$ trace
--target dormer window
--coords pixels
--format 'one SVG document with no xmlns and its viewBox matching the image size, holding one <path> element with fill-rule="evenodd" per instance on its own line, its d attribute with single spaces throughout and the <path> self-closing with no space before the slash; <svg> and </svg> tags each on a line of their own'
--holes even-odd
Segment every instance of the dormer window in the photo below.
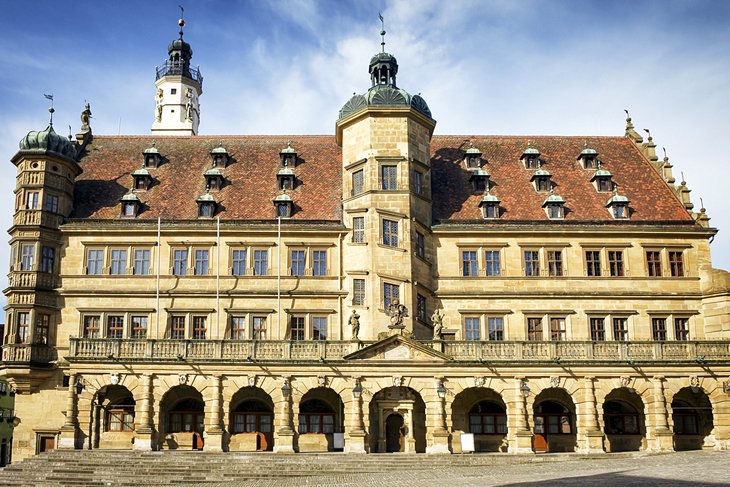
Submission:
<svg viewBox="0 0 730 487">
<path fill-rule="evenodd" d="M 216 191 L 221 189 L 224 183 L 224 179 L 219 169 L 217 168 L 213 168 L 208 170 L 204 173 L 206 184 L 206 189 L 213 191 L 214 190 Z"/>
<path fill-rule="evenodd" d="M 615 219 L 627 219 L 630 217 L 630 213 L 629 206 L 630 200 L 626 197 L 618 194 L 617 189 L 614 195 L 606 202 L 606 207 Z"/>
<path fill-rule="evenodd" d="M 150 174 L 146 169 L 142 168 L 132 172 L 132 176 L 134 180 L 134 190 L 147 190 L 151 185 L 153 179 Z"/>
<path fill-rule="evenodd" d="M 602 192 L 609 192 L 613 190 L 613 186 L 612 175 L 608 170 L 602 169 L 600 161 L 597 162 L 598 169 L 593 175 L 591 179 L 597 191 Z"/>
<path fill-rule="evenodd" d="M 564 219 L 564 208 L 565 200 L 560 196 L 556 194 L 552 193 L 545 200 L 542 205 L 545 210 L 548 218 L 553 219 Z"/>
<path fill-rule="evenodd" d="M 288 167 L 284 167 L 278 171 L 277 176 L 278 186 L 279 190 L 290 190 L 294 189 L 295 178 L 294 173 L 292 169 Z"/>
<path fill-rule="evenodd" d="M 466 150 L 464 159 L 466 168 L 472 170 L 476 170 L 481 168 L 483 163 L 482 158 L 482 154 L 480 150 L 475 147 L 471 144 L 470 148 Z"/>
<path fill-rule="evenodd" d="M 538 168 L 532 176 L 531 180 L 537 192 L 549 192 L 552 188 L 551 178 L 551 174 L 547 171 L 541 168 L 541 165 L 538 159 Z"/>
<path fill-rule="evenodd" d="M 198 205 L 198 217 L 203 218 L 211 218 L 214 216 L 217 209 L 217 203 L 213 197 L 210 193 L 205 193 L 199 197 L 196 201 Z"/>
<path fill-rule="evenodd" d="M 479 205 L 482 209 L 484 218 L 487 219 L 498 219 L 500 216 L 500 200 L 495 196 L 490 194 L 488 189 L 487 192 L 482 199 Z"/>
<path fill-rule="evenodd" d="M 135 218 L 138 214 L 141 207 L 141 203 L 139 199 L 136 194 L 130 192 L 126 194 L 120 199 L 121 205 L 121 216 L 127 218 Z"/>
<path fill-rule="evenodd" d="M 520 158 L 524 165 L 525 169 L 535 169 L 539 168 L 540 164 L 540 151 L 532 147 L 531 147 L 528 142 L 528 146 L 525 150 Z"/>
<path fill-rule="evenodd" d="M 598 155 L 597 151 L 588 147 L 586 143 L 583 149 L 577 158 L 577 159 L 581 164 L 584 169 L 599 169 Z"/>
<path fill-rule="evenodd" d="M 481 193 L 489 189 L 489 182 L 490 174 L 486 170 L 482 169 L 477 169 L 471 173 L 469 180 L 471 181 L 473 188 L 474 192 Z"/>
<path fill-rule="evenodd" d="M 291 197 L 285 193 L 282 193 L 273 199 L 276 212 L 276 217 L 287 218 L 291 217 L 293 203 Z"/>
<path fill-rule="evenodd" d="M 158 150 L 153 142 L 153 146 L 144 150 L 143 153 L 143 168 L 157 168 L 161 164 L 162 156 Z"/>
<path fill-rule="evenodd" d="M 225 168 L 230 160 L 230 156 L 225 148 L 221 146 L 213 149 L 210 153 L 212 160 L 212 168 L 218 168 L 220 167 Z"/>
<path fill-rule="evenodd" d="M 280 163 L 282 168 L 294 168 L 296 165 L 297 156 L 297 152 L 291 147 L 291 142 L 287 142 L 287 147 L 283 149 L 280 153 Z"/>
</svg>

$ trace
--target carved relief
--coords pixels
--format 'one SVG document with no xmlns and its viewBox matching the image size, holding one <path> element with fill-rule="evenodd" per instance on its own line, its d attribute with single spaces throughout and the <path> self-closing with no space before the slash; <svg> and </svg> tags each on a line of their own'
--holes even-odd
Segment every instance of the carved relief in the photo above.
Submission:
<svg viewBox="0 0 730 487">
<path fill-rule="evenodd" d="M 554 388 L 556 388 L 560 386 L 560 377 L 554 376 L 550 378 L 550 386 Z"/>
<path fill-rule="evenodd" d="M 483 377 L 478 376 L 474 377 L 474 382 L 476 387 L 483 387 L 485 383 L 485 378 Z"/>
<path fill-rule="evenodd" d="M 622 387 L 629 388 L 631 384 L 632 380 L 631 377 L 627 376 L 621 376 L 620 379 L 620 383 Z"/>
<path fill-rule="evenodd" d="M 693 391 L 693 392 L 697 392 L 700 386 L 700 381 L 697 375 L 691 375 L 689 378 L 689 384 Z"/>
<path fill-rule="evenodd" d="M 318 375 L 320 376 L 317 376 L 317 382 L 319 387 L 326 387 L 327 380 L 326 376 L 322 375 Z"/>
<path fill-rule="evenodd" d="M 255 375 L 249 375 L 247 378 L 249 388 L 250 387 L 255 387 L 256 385 L 257 380 L 257 376 Z"/>
<path fill-rule="evenodd" d="M 400 387 L 403 385 L 404 381 L 402 376 L 394 376 L 393 379 L 393 386 L 396 387 Z"/>
<path fill-rule="evenodd" d="M 116 373 L 114 373 L 110 375 L 110 383 L 113 385 L 118 385 L 120 381 L 120 375 Z"/>
<path fill-rule="evenodd" d="M 178 375 L 178 381 L 180 385 L 186 385 L 188 382 L 188 375 L 186 374 L 182 374 Z"/>
</svg>

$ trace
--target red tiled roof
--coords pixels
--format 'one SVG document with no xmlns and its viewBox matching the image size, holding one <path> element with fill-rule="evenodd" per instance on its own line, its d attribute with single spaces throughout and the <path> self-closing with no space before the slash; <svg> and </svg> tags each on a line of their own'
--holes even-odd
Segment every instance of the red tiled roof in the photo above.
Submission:
<svg viewBox="0 0 730 487">
<path fill-rule="evenodd" d="M 142 152 L 156 141 L 156 147 L 167 158 L 159 168 L 148 168 L 156 183 L 148 190 L 137 193 L 145 208 L 138 218 L 197 219 L 196 198 L 205 192 L 204 172 L 211 167 L 210 151 L 221 144 L 234 159 L 222 172 L 227 182 L 223 189 L 211 193 L 221 206 L 220 217 L 225 220 L 258 220 L 275 218 L 273 199 L 278 193 L 276 174 L 280 168 L 279 153 L 291 139 L 299 158 L 295 171 L 298 185 L 289 193 L 294 202 L 293 220 L 341 220 L 341 152 L 333 136 L 209 136 L 183 137 L 123 136 L 95 136 L 81 162 L 84 171 L 76 181 L 74 218 L 117 219 L 120 214 L 119 198 L 132 188 L 132 171 L 141 168 Z M 624 137 L 588 137 L 434 136 L 431 146 L 433 213 L 435 221 L 462 220 L 482 220 L 479 205 L 482 195 L 474 193 L 463 160 L 468 138 L 482 153 L 493 185 L 491 192 L 501 200 L 502 221 L 549 221 L 541 206 L 547 194 L 535 192 L 530 180 L 534 171 L 525 170 L 519 159 L 530 140 L 533 147 L 540 151 L 544 169 L 551 173 L 556 192 L 566 200 L 565 221 L 614 222 L 605 205 L 611 194 L 597 192 L 590 180 L 595 170 L 582 168 L 576 159 L 586 143 L 598 152 L 604 168 L 611 172 L 621 194 L 630 198 L 631 222 L 654 222 L 677 221 L 691 224 L 693 220 L 666 184 L 630 140 Z"/>
</svg>

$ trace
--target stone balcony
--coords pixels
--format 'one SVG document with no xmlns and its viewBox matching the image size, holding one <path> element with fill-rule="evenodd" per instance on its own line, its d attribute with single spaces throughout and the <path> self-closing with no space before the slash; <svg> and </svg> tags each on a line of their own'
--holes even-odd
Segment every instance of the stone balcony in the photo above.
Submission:
<svg viewBox="0 0 730 487">
<path fill-rule="evenodd" d="M 659 363 L 666 364 L 727 362 L 730 358 L 730 341 L 636 342 L 608 342 L 572 341 L 550 342 L 524 341 L 426 341 L 422 344 L 442 352 L 456 362 L 475 362 L 495 364 L 533 363 L 568 364 L 622 364 Z M 375 342 L 332 341 L 242 340 L 104 339 L 71 338 L 67 361 L 130 361 L 134 362 L 157 361 L 214 362 L 281 362 L 344 361 L 343 357 Z"/>
</svg>

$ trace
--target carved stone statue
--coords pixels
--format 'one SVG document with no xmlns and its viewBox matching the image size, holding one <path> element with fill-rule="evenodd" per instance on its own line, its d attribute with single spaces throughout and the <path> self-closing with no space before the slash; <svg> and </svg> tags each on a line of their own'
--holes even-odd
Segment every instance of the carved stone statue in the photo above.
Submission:
<svg viewBox="0 0 730 487">
<path fill-rule="evenodd" d="M 441 339 L 441 335 L 443 330 L 443 316 L 437 308 L 431 317 L 433 328 L 433 335 L 434 339 Z"/>
<path fill-rule="evenodd" d="M 352 328 L 352 338 L 359 341 L 359 336 L 358 338 L 360 328 L 360 324 L 359 320 L 360 316 L 353 308 L 351 315 L 349 319 L 349 324 Z"/>
<path fill-rule="evenodd" d="M 161 121 L 163 108 L 163 104 L 162 104 L 164 96 L 164 93 L 162 89 L 158 89 L 156 95 L 156 117 L 157 121 Z"/>
<path fill-rule="evenodd" d="M 82 132 L 89 131 L 90 128 L 89 123 L 90 118 L 92 118 L 92 113 L 90 109 L 90 104 L 86 102 L 84 111 L 82 111 L 81 115 L 81 119 L 82 125 L 81 130 Z"/>
<path fill-rule="evenodd" d="M 408 311 L 405 305 L 400 304 L 399 298 L 398 300 L 396 297 L 386 309 L 386 313 L 390 318 L 391 324 L 388 326 L 391 328 L 403 328 L 403 318 L 408 316 Z"/>
<path fill-rule="evenodd" d="M 193 113 L 193 92 L 191 88 L 188 88 L 186 92 L 186 106 L 185 104 L 186 110 L 186 120 L 191 121 L 192 121 Z"/>
</svg>

